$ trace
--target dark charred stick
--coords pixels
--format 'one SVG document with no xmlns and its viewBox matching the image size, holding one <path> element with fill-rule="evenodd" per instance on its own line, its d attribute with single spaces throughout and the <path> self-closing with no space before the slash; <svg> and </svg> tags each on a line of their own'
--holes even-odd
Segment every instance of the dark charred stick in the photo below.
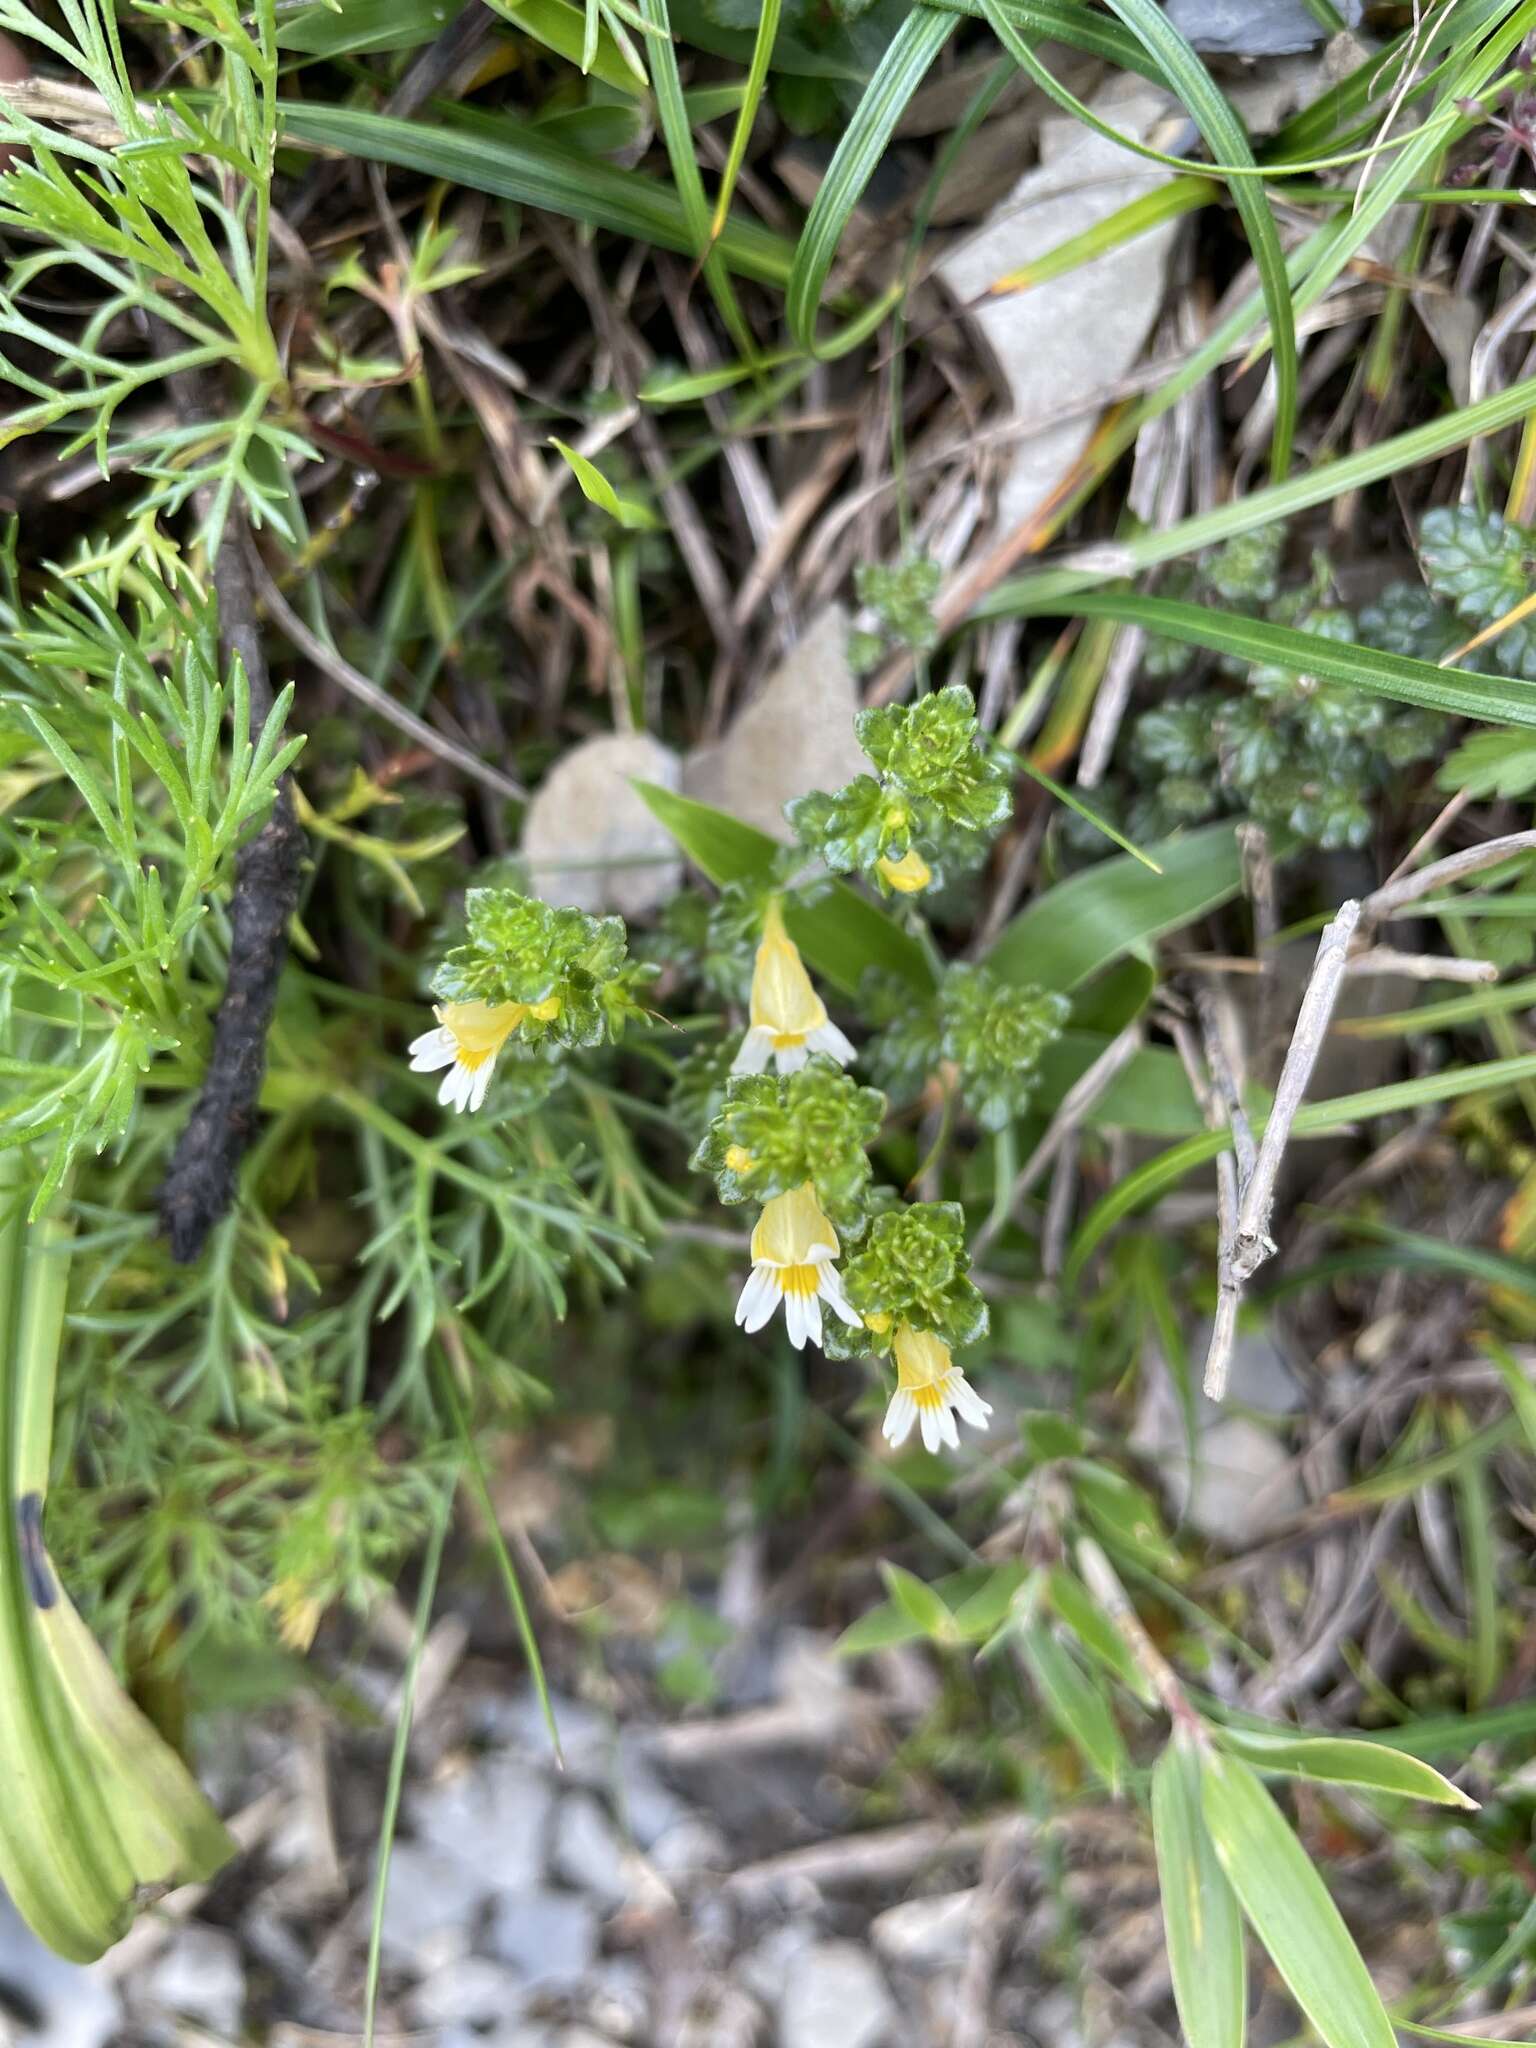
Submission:
<svg viewBox="0 0 1536 2048">
<path fill-rule="evenodd" d="M 232 1207 L 239 1164 L 255 1133 L 258 1097 L 266 1062 L 266 1042 L 287 947 L 287 924 L 297 904 L 304 839 L 295 814 L 288 778 L 283 776 L 263 828 L 238 852 L 230 906 L 231 944 L 225 992 L 214 1023 L 213 1047 L 199 1098 L 180 1137 L 160 1195 L 161 1222 L 178 1262 L 197 1259 L 212 1228 Z M 214 568 L 221 645 L 226 663 L 239 656 L 249 684 L 251 736 L 258 735 L 272 707 L 273 695 L 256 617 L 254 595 L 246 557 L 247 522 L 239 502 L 231 505 Z"/>
</svg>

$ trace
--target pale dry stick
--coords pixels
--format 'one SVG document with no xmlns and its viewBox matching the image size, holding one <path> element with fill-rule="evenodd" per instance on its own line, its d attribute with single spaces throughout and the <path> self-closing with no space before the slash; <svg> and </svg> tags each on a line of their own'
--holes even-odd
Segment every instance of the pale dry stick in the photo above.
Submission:
<svg viewBox="0 0 1536 2048">
<path fill-rule="evenodd" d="M 1408 1507 L 1407 1498 L 1387 1502 L 1369 1533 L 1346 1591 L 1336 1603 L 1320 1633 L 1294 1658 L 1263 1673 L 1251 1689 L 1245 1702 L 1255 1713 L 1274 1714 L 1298 1693 L 1307 1689 L 1339 1660 L 1339 1647 L 1350 1630 L 1378 1598 L 1377 1567 L 1395 1540 L 1397 1524 Z"/>
<path fill-rule="evenodd" d="M 1338 998 L 1350 946 L 1361 919 L 1362 905 L 1348 898 L 1322 935 L 1254 1165 L 1243 1186 L 1237 1222 L 1233 1271 L 1239 1282 L 1246 1282 L 1276 1248 L 1268 1233 L 1276 1182 L 1295 1115 L 1300 1108 Z"/>
<path fill-rule="evenodd" d="M 978 1232 L 973 1247 L 973 1258 L 980 1258 L 1004 1225 L 1016 1215 L 1018 1207 L 1040 1176 L 1052 1162 L 1117 1075 L 1130 1061 L 1143 1044 L 1144 1030 L 1139 1019 L 1128 1024 L 1068 1089 L 1038 1144 L 1016 1177 L 1006 1210 L 989 1217 Z"/>
<path fill-rule="evenodd" d="M 979 1884 L 971 1896 L 970 1930 L 965 1960 L 956 1994 L 955 2013 L 949 2037 L 949 2048 L 984 2048 L 991 2037 L 990 2020 L 995 1985 L 1013 1905 L 1018 1867 L 1018 1843 L 1009 1835 L 1001 1835 L 988 1844 L 983 1854 Z"/>
<path fill-rule="evenodd" d="M 956 1827 L 937 1822 L 924 1822 L 862 1832 L 782 1852 L 728 1873 L 721 1888 L 729 1895 L 766 1898 L 793 1886 L 792 1896 L 805 1885 L 899 1883 L 942 1859 L 976 1855 L 1000 1835 L 1011 1836 L 1025 1847 L 1035 1834 L 1034 1822 L 1013 1809 L 986 1820 Z"/>
<path fill-rule="evenodd" d="M 1470 790 L 1462 788 L 1448 801 L 1388 876 L 1386 886 L 1396 881 L 1403 875 L 1414 869 L 1422 855 L 1429 851 L 1472 800 Z"/>
<path fill-rule="evenodd" d="M 1204 1733 L 1202 1721 L 1190 1704 L 1175 1673 L 1150 1638 L 1120 1580 L 1099 1544 L 1087 1536 L 1079 1538 L 1074 1550 L 1081 1579 L 1116 1628 L 1141 1673 L 1174 1726 Z"/>
<path fill-rule="evenodd" d="M 1501 969 L 1495 962 L 1444 955 L 1404 953 L 1391 948 L 1378 946 L 1352 955 L 1346 963 L 1346 975 L 1351 977 L 1389 974 L 1416 980 L 1488 984 L 1500 980 Z"/>
<path fill-rule="evenodd" d="M 858 428 L 850 428 L 835 436 L 821 452 L 810 472 L 790 491 L 779 508 L 773 529 L 764 537 L 740 587 L 732 614 L 739 629 L 746 626 L 768 590 L 779 587 L 781 575 L 805 529 L 858 449 Z"/>
<path fill-rule="evenodd" d="M 1439 889 L 1521 853 L 1536 852 L 1536 830 L 1528 830 L 1483 842 L 1406 875 L 1398 876 L 1367 896 L 1360 907 L 1363 920 L 1370 925 L 1398 916 L 1408 905 Z"/>
<path fill-rule="evenodd" d="M 1244 892 L 1253 916 L 1255 953 L 1260 973 L 1255 1034 L 1257 1050 L 1255 1065 L 1258 1079 L 1268 1083 L 1272 1048 L 1275 1037 L 1276 965 L 1275 941 L 1279 928 L 1273 854 L 1268 834 L 1262 825 L 1249 821 L 1239 825 L 1236 833 Z"/>
<path fill-rule="evenodd" d="M 361 673 L 315 634 L 290 606 L 253 547 L 249 550 L 253 583 L 264 607 L 284 635 L 319 669 L 375 713 L 440 758 L 504 797 L 520 801 L 526 799 L 527 789 L 459 742 L 443 735 Z"/>
<path fill-rule="evenodd" d="M 1202 1386 L 1209 1399 L 1220 1402 L 1225 1393 L 1243 1288 L 1233 1271 L 1242 1172 L 1251 1172 L 1255 1148 L 1238 1087 L 1225 1055 L 1220 1013 L 1208 991 L 1201 991 L 1196 999 L 1204 1043 L 1204 1059 L 1188 1027 L 1177 1016 L 1169 1019 L 1169 1029 L 1208 1129 L 1231 1131 L 1233 1147 L 1217 1155 L 1218 1290 Z"/>
<path fill-rule="evenodd" d="M 1080 1138 L 1075 1133 L 1062 1148 L 1058 1156 L 1047 1198 L 1041 1233 L 1041 1271 L 1048 1281 L 1058 1280 L 1064 1267 L 1079 1178 Z"/>
</svg>

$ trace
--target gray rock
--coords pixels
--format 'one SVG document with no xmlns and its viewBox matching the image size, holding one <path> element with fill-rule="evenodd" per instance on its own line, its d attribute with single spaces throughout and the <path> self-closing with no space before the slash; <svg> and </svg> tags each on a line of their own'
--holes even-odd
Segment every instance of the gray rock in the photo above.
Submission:
<svg viewBox="0 0 1536 2048">
<path fill-rule="evenodd" d="M 743 1989 L 724 1980 L 708 1984 L 693 2000 L 681 2018 L 675 2038 L 675 2048 L 753 2048 L 764 2039 L 765 2017 L 760 2007 Z"/>
<path fill-rule="evenodd" d="M 600 2032 L 614 2041 L 627 2042 L 640 2040 L 646 2035 L 651 2001 L 649 1976 L 640 1963 L 632 1957 L 619 1956 L 602 1959 L 592 1973 L 587 1996 L 587 2018 Z"/>
<path fill-rule="evenodd" d="M 875 2048 L 898 2017 L 885 1982 L 867 1951 L 850 1941 L 817 1943 L 799 1957 L 785 1987 L 780 2012 L 781 2048 Z"/>
<path fill-rule="evenodd" d="M 1163 298 L 1166 263 L 1176 225 L 1170 221 L 1094 262 L 1019 295 L 994 297 L 969 316 L 994 357 L 1018 416 L 1043 421 L 1129 370 L 1142 352 Z M 1001 278 L 1160 186 L 1168 176 L 1079 124 L 1068 121 L 1042 125 L 1042 165 L 1027 172 L 978 233 L 957 245 L 937 266 L 945 286 L 961 303 L 971 304 Z M 1018 440 L 999 494 L 998 523 L 1004 532 L 1018 526 L 1043 504 L 1089 443 L 1096 416 L 1068 417 Z M 1143 141 L 1173 105 L 1167 96 L 1139 82 L 1122 80 L 1094 100 L 1095 111 L 1114 128 Z"/>
<path fill-rule="evenodd" d="M 473 2028 L 505 2024 L 519 2013 L 525 1991 L 520 1977 L 507 1966 L 481 1957 L 465 1956 L 430 1973 L 415 1989 L 410 2004 L 416 2023 L 432 2029 L 455 2027 Z"/>
<path fill-rule="evenodd" d="M 530 1891 L 497 1899 L 486 1943 L 493 1955 L 509 1965 L 521 1979 L 526 1993 L 575 1984 L 590 1968 L 598 1946 L 599 1918 L 595 1908 L 584 1898 L 543 1891 Z"/>
<path fill-rule="evenodd" d="M 1303 0 L 1166 0 L 1166 13 L 1198 50 L 1209 52 L 1245 56 L 1275 56 L 1309 49 L 1324 41 L 1328 33 Z M 1357 26 L 1363 13 L 1363 0 L 1335 0 L 1347 27 Z"/>
<path fill-rule="evenodd" d="M 495 1755 L 481 1759 L 415 1794 L 410 1804 L 410 1816 L 419 1840 L 478 1881 L 483 1891 L 530 1889 L 543 1873 L 546 1828 L 554 1796 L 543 1773 L 510 1755 Z"/>
<path fill-rule="evenodd" d="M 240 2033 L 245 2000 L 245 1978 L 239 1946 L 233 1936 L 213 1928 L 190 1924 L 179 1927 L 146 1973 L 142 1989 L 147 2000 L 178 2017 L 197 2022 L 213 2034 L 232 2040 Z"/>
<path fill-rule="evenodd" d="M 784 1997 L 787 1986 L 798 1969 L 802 1958 L 814 1941 L 808 1927 L 804 1922 L 789 1921 L 769 1932 L 757 1945 L 738 1960 L 735 1974 L 769 2009 L 776 2010 Z"/>
<path fill-rule="evenodd" d="M 598 1801 L 587 1793 L 573 1793 L 561 1801 L 556 1818 L 553 1841 L 552 1864 L 555 1874 L 578 1891 L 589 1893 L 610 1906 L 621 1904 L 631 1891 L 626 1872 L 628 1854 Z"/>
<path fill-rule="evenodd" d="M 974 1888 L 940 1895 L 907 1899 L 879 1914 L 871 1924 L 870 1937 L 884 1959 L 920 1971 L 941 1970 L 963 1962 L 970 1939 L 978 1895 Z"/>
<path fill-rule="evenodd" d="M 1192 1475 L 1184 1422 L 1171 1375 L 1156 1351 L 1146 1358 L 1131 1444 L 1155 1468 L 1172 1511 L 1200 1533 L 1227 1548 L 1238 1551 L 1264 1538 L 1304 1506 L 1304 1494 L 1282 1434 L 1253 1415 L 1283 1416 L 1300 1405 L 1300 1392 L 1282 1353 L 1266 1331 L 1240 1332 L 1234 1347 L 1228 1398 L 1223 1406 L 1195 1393 L 1197 1453 Z M 1192 1332 L 1188 1353 L 1198 1377 L 1209 1336 L 1209 1324 Z"/>
<path fill-rule="evenodd" d="M 19 2036 L 25 2048 L 102 2048 L 123 2026 L 123 2013 L 117 1989 L 106 1977 L 55 1956 L 31 1932 L 4 1894 L 0 1891 L 0 2013 L 12 1998 L 16 2007 L 37 2014 L 38 2025 Z M 8 2019 L 0 2017 L 0 2039 L 11 2040 Z"/>
<path fill-rule="evenodd" d="M 689 1817 L 675 1824 L 655 1840 L 648 1851 L 647 1860 L 660 1875 L 672 1882 L 685 1882 L 709 1871 L 724 1871 L 730 1864 L 729 1848 L 721 1831 L 708 1821 L 695 1817 Z"/>
<path fill-rule="evenodd" d="M 419 1843 L 397 1842 L 391 1857 L 382 1929 L 383 1954 L 390 1964 L 424 1970 L 446 1964 L 469 1952 L 481 1906 L 488 1892 L 484 1878 L 473 1865 Z"/>
<path fill-rule="evenodd" d="M 771 675 L 757 697 L 736 717 L 722 742 L 693 751 L 684 762 L 683 787 L 687 794 L 729 812 L 787 843 L 792 837 L 783 815 L 784 803 L 813 789 L 835 790 L 871 766 L 854 736 L 853 719 L 859 703 L 857 686 L 845 656 L 850 620 L 841 606 L 834 605 L 821 612 Z"/>
<path fill-rule="evenodd" d="M 533 797 L 524 820 L 522 847 L 534 892 L 553 903 L 632 917 L 647 915 L 675 894 L 683 874 L 675 843 L 631 784 L 642 779 L 675 791 L 681 779 L 678 756 L 647 734 L 603 735 L 587 739 L 562 756 Z"/>
<path fill-rule="evenodd" d="M 648 1849 L 666 1831 L 689 1817 L 690 1810 L 683 1800 L 666 1786 L 642 1755 L 639 1744 L 623 1741 L 620 1748 L 617 1793 L 620 1814 L 626 1832 L 640 1849 Z"/>
</svg>

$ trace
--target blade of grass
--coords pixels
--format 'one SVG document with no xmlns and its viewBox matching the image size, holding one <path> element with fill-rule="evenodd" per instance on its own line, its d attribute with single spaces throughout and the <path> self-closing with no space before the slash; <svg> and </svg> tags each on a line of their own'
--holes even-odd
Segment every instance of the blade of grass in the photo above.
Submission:
<svg viewBox="0 0 1536 2048">
<path fill-rule="evenodd" d="M 651 79 L 659 121 L 690 238 L 689 253 L 695 257 L 728 333 L 741 354 L 751 354 L 756 341 L 737 300 L 720 239 L 724 226 L 712 224 L 678 69 L 666 0 L 640 0 L 641 17 L 654 32 L 649 47 Z"/>
<path fill-rule="evenodd" d="M 1377 1991 L 1323 1879 L 1256 1774 L 1237 1759 L 1207 1751 L 1200 1760 L 1202 1810 L 1219 1861 L 1249 1920 L 1296 2000 L 1328 2048 L 1396 2048 L 1395 2035 Z"/>
<path fill-rule="evenodd" d="M 460 1398 L 451 1360 L 445 1360 L 439 1374 L 439 1383 L 459 1437 L 465 1471 L 481 1511 L 493 1553 L 558 1766 L 564 1768 L 563 1749 L 537 1639 L 518 1575 L 507 1547 L 491 1497 L 482 1461 Z"/>
<path fill-rule="evenodd" d="M 1231 180 L 1229 188 L 1247 234 L 1268 317 L 1275 383 L 1275 414 L 1270 455 L 1271 477 L 1282 482 L 1289 468 L 1294 437 L 1297 397 L 1297 355 L 1293 301 L 1277 227 L 1263 183 L 1248 178 Z M 1256 167 L 1245 127 L 1176 23 L 1151 0 L 1108 0 L 1111 7 L 1154 58 L 1211 149 L 1217 161 Z"/>
<path fill-rule="evenodd" d="M 1379 1116 L 1394 1114 L 1469 1094 L 1505 1090 L 1536 1075 L 1536 1053 L 1423 1077 L 1301 1107 L 1291 1127 L 1296 1137 L 1319 1135 Z M 1176 1185 L 1185 1175 L 1226 1149 L 1231 1142 L 1227 1132 L 1203 1133 L 1165 1151 L 1127 1175 L 1098 1201 L 1078 1229 L 1064 1268 L 1064 1285 L 1075 1286 L 1092 1254 L 1121 1219 Z M 1255 1137 L 1263 1131 L 1262 1119 L 1253 1123 Z"/>
<path fill-rule="evenodd" d="M 1201 1813 L 1198 1762 L 1186 1736 L 1177 1731 L 1153 1768 L 1151 1792 L 1153 1834 L 1168 1953 L 1176 2006 L 1190 2048 L 1241 2048 L 1245 2037 L 1247 1977 L 1244 1938 L 1237 1898 L 1216 1857 Z"/>
<path fill-rule="evenodd" d="M 1031 262 L 992 281 L 987 295 L 997 297 L 1023 293 L 1094 261 L 1162 223 L 1212 203 L 1220 194 L 1221 186 L 1209 177 L 1175 178 L 1136 199 L 1093 226 L 1066 239 Z"/>
<path fill-rule="evenodd" d="M 1194 553 L 1242 533 L 1255 531 L 1463 448 L 1476 438 L 1522 422 L 1536 405 L 1536 378 L 1531 376 L 1486 399 L 1278 483 L 1243 494 L 1227 504 L 1193 516 L 1160 531 L 1152 530 L 1096 550 L 1092 563 L 1036 572 L 1001 584 L 970 614 L 973 620 L 1067 609 L 1060 599 Z M 1209 343 L 1155 395 L 1161 410 L 1170 390 L 1176 396 L 1190 386 L 1192 368 L 1206 375 L 1244 324 L 1235 317 L 1223 326 L 1214 356 Z"/>
<path fill-rule="evenodd" d="M 420 1665 L 434 1602 L 457 1476 L 443 1490 L 423 1556 L 411 1645 L 403 1676 L 376 1854 L 365 1984 L 363 2048 L 374 2048 L 382 1958 L 383 1925 L 394 1837 L 398 1822 Z"/>
<path fill-rule="evenodd" d="M 843 133 L 800 236 L 786 290 L 786 319 L 792 335 L 800 347 L 815 352 L 817 318 L 827 281 L 843 232 L 890 140 L 899 117 L 958 24 L 958 17 L 920 6 L 907 16 L 888 46 Z"/>
<path fill-rule="evenodd" d="M 1287 627 L 1176 600 L 1144 597 L 1123 589 L 1076 592 L 1068 596 L 1040 597 L 1024 581 L 1012 588 L 1030 593 L 1023 601 L 1007 608 L 1023 615 L 1056 614 L 1115 619 L 1182 642 L 1254 663 L 1274 665 L 1323 680 L 1340 682 L 1405 703 L 1486 722 L 1536 727 L 1536 683 L 1502 675 L 1448 670 L 1437 665 L 1350 642 L 1334 642 Z M 994 601 L 980 608 L 981 615 L 990 615 Z"/>
<path fill-rule="evenodd" d="M 415 171 L 688 255 L 697 255 L 699 237 L 677 190 L 653 178 L 590 159 L 504 113 L 489 114 L 464 108 L 452 109 L 452 125 L 398 119 L 363 108 L 281 101 L 278 108 L 284 138 Z M 754 222 L 728 221 L 715 246 L 721 263 L 766 284 L 783 286 L 791 273 L 792 244 Z"/>
<path fill-rule="evenodd" d="M 721 234 L 766 85 L 781 14 L 781 0 L 762 0 L 762 8 L 743 97 L 723 170 L 710 228 L 711 242 Z"/>
<path fill-rule="evenodd" d="M 1468 1457 L 1459 1467 L 1453 1480 L 1470 1650 L 1468 1700 L 1474 1708 L 1485 1704 L 1498 1687 L 1501 1662 L 1499 1590 L 1492 1546 L 1493 1504 L 1484 1457 Z M 1456 1445 L 1471 1441 L 1471 1425 L 1458 1405 L 1446 1410 L 1446 1427 Z"/>
</svg>

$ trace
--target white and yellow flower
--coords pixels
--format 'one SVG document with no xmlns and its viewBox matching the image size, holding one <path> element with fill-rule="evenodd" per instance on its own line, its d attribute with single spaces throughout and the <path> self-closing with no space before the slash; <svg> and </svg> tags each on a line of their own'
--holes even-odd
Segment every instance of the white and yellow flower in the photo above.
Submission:
<svg viewBox="0 0 1536 2048">
<path fill-rule="evenodd" d="M 536 1004 L 516 1003 L 454 1002 L 433 1006 L 439 1027 L 418 1037 L 409 1047 L 411 1071 L 432 1072 L 447 1068 L 438 1096 L 439 1103 L 460 1110 L 478 1110 L 484 1101 L 497 1057 L 508 1039 L 528 1017 L 547 1022 L 559 1014 L 560 998 L 553 996 Z"/>
<path fill-rule="evenodd" d="M 980 1430 L 987 1430 L 992 1409 L 970 1386 L 962 1370 L 954 1366 L 949 1348 L 936 1334 L 914 1330 L 904 1322 L 897 1327 L 893 1343 L 897 1369 L 897 1387 L 889 1403 L 882 1434 L 894 1448 L 904 1443 L 915 1424 L 920 1424 L 923 1444 L 931 1454 L 943 1444 L 958 1448 L 959 1433 L 956 1415 Z"/>
<path fill-rule="evenodd" d="M 821 1344 L 823 1300 L 850 1327 L 861 1328 L 861 1319 L 848 1300 L 834 1263 L 840 1250 L 837 1234 L 818 1202 L 810 1183 L 771 1199 L 765 1206 L 751 1238 L 752 1272 L 740 1295 L 735 1314 L 736 1324 L 751 1334 L 767 1324 L 782 1299 L 790 1341 L 798 1351 L 808 1338 Z"/>
<path fill-rule="evenodd" d="M 843 1066 L 853 1059 L 855 1049 L 842 1031 L 830 1022 L 825 1005 L 815 991 L 795 943 L 788 936 L 777 899 L 771 899 L 765 915 L 762 940 L 757 950 L 750 993 L 749 1026 L 731 1070 L 735 1074 L 764 1072 L 771 1058 L 780 1074 L 798 1071 L 813 1050 L 826 1053 Z"/>
</svg>

